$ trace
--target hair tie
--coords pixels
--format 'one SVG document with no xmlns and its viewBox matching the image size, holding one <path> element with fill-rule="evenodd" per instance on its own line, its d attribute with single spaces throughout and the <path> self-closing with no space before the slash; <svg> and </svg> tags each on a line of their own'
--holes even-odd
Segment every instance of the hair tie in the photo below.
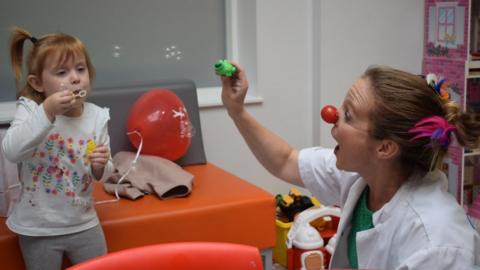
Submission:
<svg viewBox="0 0 480 270">
<path fill-rule="evenodd" d="M 35 46 L 38 41 L 38 39 L 36 37 L 32 36 L 28 38 L 30 39 L 28 40 L 30 40 Z"/>
<path fill-rule="evenodd" d="M 444 117 L 436 116 L 432 116 L 423 119 L 417 122 L 414 127 L 409 130 L 409 133 L 417 134 L 409 140 L 412 141 L 423 138 L 430 138 L 431 142 L 427 146 L 432 147 L 438 146 L 444 149 L 448 148 L 451 142 L 450 133 L 456 130 L 456 127 L 450 124 Z"/>
</svg>

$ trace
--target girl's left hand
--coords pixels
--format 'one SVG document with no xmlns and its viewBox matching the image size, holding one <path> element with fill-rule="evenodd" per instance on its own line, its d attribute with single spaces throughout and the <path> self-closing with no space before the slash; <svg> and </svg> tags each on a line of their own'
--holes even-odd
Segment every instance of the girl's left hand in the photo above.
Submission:
<svg viewBox="0 0 480 270">
<path fill-rule="evenodd" d="M 91 164 L 92 170 L 99 170 L 103 169 L 106 165 L 108 161 L 110 156 L 109 151 L 107 147 L 103 145 L 97 145 L 93 151 L 89 154 L 88 159 L 90 160 Z"/>
</svg>

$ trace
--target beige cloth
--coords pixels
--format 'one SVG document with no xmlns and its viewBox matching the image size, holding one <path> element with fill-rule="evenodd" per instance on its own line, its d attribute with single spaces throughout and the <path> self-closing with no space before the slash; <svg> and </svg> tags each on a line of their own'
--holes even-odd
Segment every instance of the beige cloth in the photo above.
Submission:
<svg viewBox="0 0 480 270">
<path fill-rule="evenodd" d="M 104 188 L 107 193 L 114 194 L 116 186 L 120 196 L 134 200 L 146 194 L 150 194 L 155 193 L 160 199 L 164 199 L 188 196 L 192 189 L 194 176 L 172 161 L 157 156 L 147 155 L 140 155 L 135 166 L 121 183 L 117 185 L 118 181 L 122 176 L 130 167 L 135 156 L 134 152 L 117 152 L 113 158 L 113 162 L 115 167 L 115 173 L 106 180 L 104 184 Z"/>
</svg>

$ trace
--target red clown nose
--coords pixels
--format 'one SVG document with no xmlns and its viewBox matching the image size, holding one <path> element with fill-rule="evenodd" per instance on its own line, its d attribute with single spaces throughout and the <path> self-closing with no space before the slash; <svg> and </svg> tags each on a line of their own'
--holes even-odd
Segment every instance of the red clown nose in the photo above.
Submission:
<svg viewBox="0 0 480 270">
<path fill-rule="evenodd" d="M 326 105 L 321 111 L 321 116 L 324 121 L 331 124 L 335 124 L 338 120 L 338 112 L 336 108 L 332 105 Z"/>
</svg>

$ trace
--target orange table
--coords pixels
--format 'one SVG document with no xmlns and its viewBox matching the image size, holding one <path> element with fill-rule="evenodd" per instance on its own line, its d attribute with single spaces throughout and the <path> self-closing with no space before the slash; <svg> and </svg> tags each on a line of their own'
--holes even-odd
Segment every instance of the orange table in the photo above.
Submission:
<svg viewBox="0 0 480 270">
<path fill-rule="evenodd" d="M 166 200 L 160 200 L 151 194 L 136 201 L 123 199 L 118 202 L 97 205 L 96 208 L 104 230 L 109 252 L 151 244 L 184 241 L 212 241 L 237 243 L 255 246 L 265 252 L 267 266 L 271 257 L 271 250 L 275 244 L 275 201 L 273 195 L 217 167 L 210 163 L 203 165 L 187 166 L 183 168 L 193 174 L 195 178 L 192 192 L 189 197 Z M 2 269 L 23 269 L 23 264 L 17 241 L 16 236 L 5 227 L 5 218 L 0 218 L 0 256 L 2 263 Z M 100 183 L 96 183 L 94 194 L 96 201 L 112 199 L 111 195 L 105 193 Z"/>
</svg>

